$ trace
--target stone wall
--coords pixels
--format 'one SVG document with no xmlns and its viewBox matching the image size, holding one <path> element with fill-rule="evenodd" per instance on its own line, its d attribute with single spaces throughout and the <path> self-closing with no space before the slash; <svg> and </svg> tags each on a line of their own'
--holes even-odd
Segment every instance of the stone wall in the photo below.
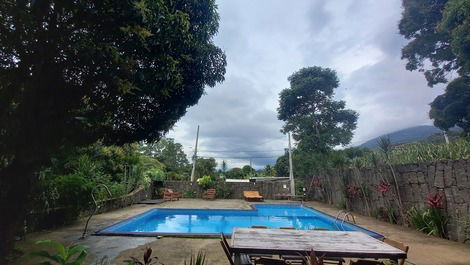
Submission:
<svg viewBox="0 0 470 265">
<path fill-rule="evenodd" d="M 227 199 L 243 199 L 243 191 L 257 191 L 266 199 L 274 199 L 278 198 L 274 195 L 281 194 L 290 194 L 289 181 L 270 181 L 248 182 L 241 183 L 223 182 L 221 181 L 216 184 L 216 189 L 229 190 L 230 194 Z M 204 192 L 204 191 L 197 183 L 193 183 L 189 181 L 164 181 L 163 187 L 172 189 L 175 191 L 180 192 L 182 197 L 189 197 L 189 191 L 193 194 L 195 198 L 201 198 Z"/>
<path fill-rule="evenodd" d="M 470 159 L 452 161 L 441 161 L 415 164 L 397 165 L 393 166 L 405 214 L 413 206 L 423 209 L 426 205 L 427 198 L 437 192 L 443 195 L 445 199 L 444 210 L 449 219 L 447 227 L 449 239 L 464 242 L 470 235 L 465 235 L 463 220 L 470 217 Z M 326 202 L 341 207 L 347 207 L 351 210 L 365 215 L 380 216 L 387 207 L 395 209 L 395 214 L 400 215 L 399 208 L 397 204 L 398 197 L 394 188 L 392 171 L 389 166 L 384 168 L 363 169 L 332 170 L 307 179 L 304 184 L 308 191 L 307 198 Z M 378 186 L 382 178 L 392 184 L 390 189 L 383 196 Z M 357 196 L 347 196 L 346 187 L 359 187 Z"/>
</svg>

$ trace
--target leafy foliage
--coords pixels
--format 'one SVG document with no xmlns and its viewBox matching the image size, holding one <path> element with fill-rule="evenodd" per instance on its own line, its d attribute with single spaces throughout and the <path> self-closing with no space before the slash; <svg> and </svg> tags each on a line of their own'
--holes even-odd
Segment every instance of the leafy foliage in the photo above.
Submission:
<svg viewBox="0 0 470 265">
<path fill-rule="evenodd" d="M 244 173 L 243 175 L 242 169 L 238 168 L 233 168 L 229 170 L 225 173 L 226 178 L 233 179 L 243 179 L 244 177 Z"/>
<path fill-rule="evenodd" d="M 214 184 L 214 183 L 213 179 L 209 176 L 203 176 L 202 178 L 198 178 L 197 181 L 197 182 L 203 189 L 207 189 L 212 187 Z"/>
<path fill-rule="evenodd" d="M 213 179 L 216 179 L 217 175 L 217 171 L 216 170 L 217 164 L 215 159 L 213 158 L 197 158 L 195 173 L 196 178 L 197 177 L 209 176 Z"/>
<path fill-rule="evenodd" d="M 214 0 L 179 0 L 171 1 L 149 0 L 129 1 L 125 0 L 43 1 L 28 0 L 24 1 L 11 0 L 0 2 L 0 187 L 0 198 L 1 208 L 9 213 L 8 217 L 0 219 L 0 257 L 10 247 L 17 227 L 22 223 L 30 197 L 31 188 L 36 182 L 36 172 L 50 165 L 50 160 L 60 148 L 85 146 L 101 140 L 106 144 L 122 144 L 145 140 L 150 142 L 158 139 L 174 125 L 176 121 L 184 115 L 188 107 L 196 104 L 202 95 L 206 86 L 213 86 L 224 79 L 226 62 L 224 52 L 212 42 L 218 28 L 218 16 Z"/>
<path fill-rule="evenodd" d="M 36 250 L 31 252 L 32 256 L 43 258 L 48 260 L 41 263 L 43 265 L 50 265 L 54 264 L 63 265 L 83 265 L 88 254 L 84 246 L 82 245 L 73 245 L 65 246 L 58 242 L 51 240 L 42 240 L 35 243 L 47 245 L 55 249 L 59 253 L 55 254 L 52 254 L 44 250 Z"/>
<path fill-rule="evenodd" d="M 282 132 L 292 132 L 294 138 L 298 143 L 299 149 L 306 151 L 313 151 L 322 152 L 338 145 L 346 145 L 351 141 L 356 124 L 358 114 L 354 111 L 345 109 L 345 101 L 334 101 L 334 89 L 338 87 L 339 83 L 336 72 L 328 68 L 314 67 L 303 68 L 291 75 L 288 79 L 290 83 L 290 88 L 284 89 L 280 94 L 280 105 L 278 109 L 278 118 L 285 122 Z"/>
<path fill-rule="evenodd" d="M 411 71 L 416 70 L 424 71 L 425 76 L 430 86 L 448 81 L 445 77 L 447 73 L 458 68 L 455 56 L 451 50 L 449 33 L 437 30 L 442 17 L 442 14 L 447 0 L 428 1 L 426 0 L 403 0 L 403 9 L 402 18 L 399 24 L 400 33 L 406 38 L 410 40 L 406 46 L 402 49 L 402 59 L 407 59 L 406 69 Z M 425 69 L 427 59 L 431 62 L 432 69 Z"/>
<path fill-rule="evenodd" d="M 39 195 L 35 202 L 36 211 L 40 209 L 47 211 L 52 208 L 61 207 L 71 208 L 69 219 L 73 220 L 82 210 L 88 209 L 91 202 L 91 191 L 97 184 L 104 184 L 108 186 L 113 196 L 118 197 L 126 194 L 138 186 L 143 185 L 149 185 L 151 181 L 164 179 L 163 165 L 154 159 L 140 154 L 137 150 L 137 145 L 126 145 L 122 147 L 112 146 L 104 146 L 99 142 L 87 147 L 77 149 L 70 153 L 54 158 L 52 166 L 41 171 L 38 189 Z M 95 194 L 97 200 L 108 198 L 104 190 L 98 190 Z"/>
<path fill-rule="evenodd" d="M 174 139 L 170 138 L 163 138 L 158 141 L 153 143 L 147 143 L 141 144 L 140 148 L 139 148 L 142 153 L 148 156 L 152 157 L 165 164 L 165 171 L 168 179 L 176 179 L 180 180 L 189 178 L 190 165 L 186 155 L 184 152 L 183 147 L 180 143 L 175 143 Z"/>
<path fill-rule="evenodd" d="M 149 265 L 158 264 L 156 263 L 163 265 L 163 263 L 159 262 L 158 261 L 159 258 L 156 256 L 152 257 L 152 248 L 148 247 L 147 247 L 145 253 L 144 251 L 143 259 L 141 262 L 138 258 L 132 257 L 130 257 L 130 260 L 126 260 L 124 261 L 128 263 L 128 265 Z"/>
<path fill-rule="evenodd" d="M 207 264 L 206 256 L 204 252 L 200 251 L 199 251 L 195 257 L 192 255 L 191 254 L 188 264 L 185 259 L 184 264 L 185 265 L 203 265 Z"/>
<path fill-rule="evenodd" d="M 458 126 L 463 129 L 465 133 L 470 133 L 470 77 L 459 77 L 448 84 L 448 85 L 444 94 L 437 96 L 431 104 L 431 109 L 429 114 L 431 119 L 433 119 L 436 126 L 445 130 L 448 130 L 454 126 Z"/>
<path fill-rule="evenodd" d="M 412 225 L 419 230 L 429 235 L 433 235 L 445 238 L 447 234 L 445 229 L 447 222 L 447 218 L 444 216 L 439 208 L 430 207 L 423 211 L 413 206 L 408 212 L 408 216 Z"/>
<path fill-rule="evenodd" d="M 461 127 L 469 133 L 470 123 L 468 118 L 470 114 L 470 97 L 468 93 L 470 70 L 470 27 L 470 3 L 466 0 L 438 0 L 434 1 L 420 0 L 403 0 L 404 11 L 399 25 L 400 33 L 411 41 L 402 49 L 402 57 L 408 61 L 406 68 L 411 71 L 416 70 L 423 71 L 429 86 L 448 82 L 447 74 L 457 71 L 460 76 L 448 85 L 444 94 L 436 98 L 431 105 L 430 117 L 434 120 L 434 124 L 441 129 L 447 130 L 456 125 Z"/>
</svg>

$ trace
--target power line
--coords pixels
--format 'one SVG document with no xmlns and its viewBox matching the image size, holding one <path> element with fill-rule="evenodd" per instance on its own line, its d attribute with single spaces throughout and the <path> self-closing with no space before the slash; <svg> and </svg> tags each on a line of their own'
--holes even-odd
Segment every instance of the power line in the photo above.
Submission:
<svg viewBox="0 0 470 265">
<path fill-rule="evenodd" d="M 277 158 L 280 156 L 269 156 L 249 157 L 221 157 L 205 156 L 198 156 L 198 158 L 209 158 L 226 159 L 254 159 L 271 158 Z"/>
<path fill-rule="evenodd" d="M 260 150 L 224 150 L 198 150 L 198 152 L 211 152 L 215 153 L 219 152 L 224 153 L 222 152 L 231 153 L 246 153 L 255 152 L 259 153 L 280 152 L 285 152 L 285 149 L 279 149 L 277 150 L 264 150 L 266 151 Z"/>
</svg>

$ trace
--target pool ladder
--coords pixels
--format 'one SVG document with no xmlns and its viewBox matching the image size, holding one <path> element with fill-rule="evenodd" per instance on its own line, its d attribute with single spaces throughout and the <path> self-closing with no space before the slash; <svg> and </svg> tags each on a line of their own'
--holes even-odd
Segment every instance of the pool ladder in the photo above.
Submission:
<svg viewBox="0 0 470 265">
<path fill-rule="evenodd" d="M 337 215 L 334 221 L 334 223 L 335 227 L 339 230 L 344 231 L 344 227 L 343 225 L 347 218 L 348 223 L 349 221 L 350 223 L 352 218 L 352 223 L 356 224 L 355 218 L 353 214 L 349 212 L 344 210 L 340 210 Z M 342 215 L 340 226 L 338 226 L 337 221 L 338 223 L 341 214 L 343 214 L 343 217 Z M 350 220 L 350 216 L 351 218 Z"/>
</svg>

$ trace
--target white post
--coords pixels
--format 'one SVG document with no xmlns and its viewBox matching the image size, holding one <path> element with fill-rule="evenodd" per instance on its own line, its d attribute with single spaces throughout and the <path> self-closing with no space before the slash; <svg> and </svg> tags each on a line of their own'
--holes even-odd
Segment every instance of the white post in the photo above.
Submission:
<svg viewBox="0 0 470 265">
<path fill-rule="evenodd" d="M 195 149 L 193 157 L 193 165 L 191 173 L 191 177 L 190 178 L 191 182 L 194 182 L 195 169 L 196 165 L 197 155 L 198 139 L 199 135 L 199 126 L 198 124 L 197 130 L 197 134 L 196 138 Z"/>
<path fill-rule="evenodd" d="M 444 134 L 443 132 L 446 144 L 449 144 L 449 139 L 448 138 L 447 131 L 444 131 Z"/>
<path fill-rule="evenodd" d="M 291 195 L 294 196 L 295 196 L 295 184 L 293 172 L 292 155 L 291 145 L 291 141 L 290 132 L 288 134 L 288 143 L 289 161 L 289 175 L 290 185 Z"/>
</svg>

